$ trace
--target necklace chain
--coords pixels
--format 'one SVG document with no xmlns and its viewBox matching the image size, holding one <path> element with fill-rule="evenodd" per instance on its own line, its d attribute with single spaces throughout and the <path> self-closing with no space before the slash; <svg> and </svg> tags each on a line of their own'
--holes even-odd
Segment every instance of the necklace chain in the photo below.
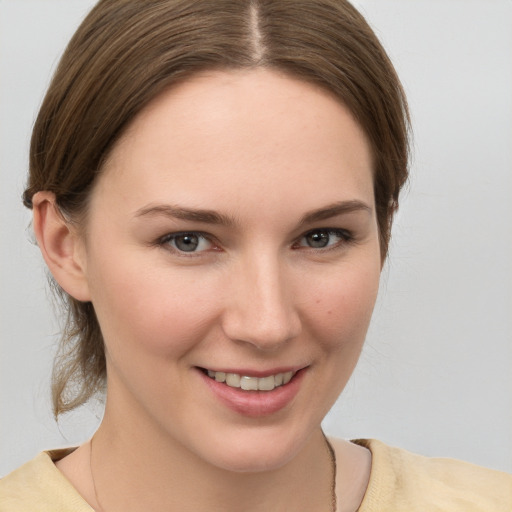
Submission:
<svg viewBox="0 0 512 512">
<path fill-rule="evenodd" d="M 104 511 L 100 503 L 97 492 L 96 483 L 94 477 L 92 465 L 92 458 L 93 444 L 94 434 L 90 440 L 90 447 L 89 445 L 90 451 L 89 462 L 91 479 L 92 481 L 95 500 L 96 504 L 97 512 L 104 512 Z"/>
<path fill-rule="evenodd" d="M 330 460 L 331 468 L 331 487 L 330 491 L 331 497 L 331 512 L 337 512 L 337 500 L 336 487 L 337 465 L 335 452 L 332 446 L 322 429 L 322 432 L 326 445 Z"/>
<path fill-rule="evenodd" d="M 331 469 L 331 486 L 330 490 L 331 498 L 331 512 L 337 512 L 337 506 L 336 483 L 337 466 L 335 452 L 328 439 L 322 431 L 322 432 L 329 457 Z M 90 472 L 96 504 L 97 512 L 104 512 L 99 500 L 92 466 L 92 460 L 93 436 L 89 443 L 89 466 Z"/>
</svg>

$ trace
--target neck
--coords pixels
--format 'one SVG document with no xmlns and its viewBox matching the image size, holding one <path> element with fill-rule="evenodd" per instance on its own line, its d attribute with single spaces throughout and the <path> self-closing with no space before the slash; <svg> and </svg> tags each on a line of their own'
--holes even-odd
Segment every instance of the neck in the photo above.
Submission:
<svg viewBox="0 0 512 512">
<path fill-rule="evenodd" d="M 110 418 L 107 410 L 104 420 L 94 438 L 92 458 L 92 467 L 99 509 L 105 512 L 120 510 L 135 512 L 151 509 L 166 511 L 179 510 L 183 512 L 202 510 L 240 511 L 241 507 L 247 512 L 288 511 L 329 512 L 332 508 L 332 463 L 321 429 L 317 430 L 294 457 L 279 468 L 254 472 L 244 472 L 230 471 L 211 464 L 160 432 L 149 432 L 139 424 L 126 429 L 126 422 L 121 429 Z"/>
</svg>

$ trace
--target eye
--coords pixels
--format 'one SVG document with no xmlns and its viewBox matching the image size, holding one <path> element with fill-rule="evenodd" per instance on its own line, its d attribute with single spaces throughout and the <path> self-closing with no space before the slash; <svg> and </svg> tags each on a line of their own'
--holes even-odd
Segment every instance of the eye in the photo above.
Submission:
<svg viewBox="0 0 512 512">
<path fill-rule="evenodd" d="M 169 246 L 176 251 L 187 253 L 202 252 L 212 248 L 213 247 L 213 243 L 200 233 L 196 232 L 186 232 L 182 233 L 175 233 L 167 235 L 160 240 L 161 245 Z"/>
<path fill-rule="evenodd" d="M 349 242 L 352 238 L 349 232 L 341 229 L 316 229 L 305 234 L 299 241 L 297 245 L 300 247 L 307 247 L 317 249 L 328 248 L 336 246 L 344 242 Z"/>
</svg>

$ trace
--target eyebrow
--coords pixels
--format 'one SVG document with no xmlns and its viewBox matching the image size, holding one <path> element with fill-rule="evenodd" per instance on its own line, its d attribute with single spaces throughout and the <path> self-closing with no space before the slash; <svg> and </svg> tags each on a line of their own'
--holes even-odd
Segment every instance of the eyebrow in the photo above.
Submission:
<svg viewBox="0 0 512 512">
<path fill-rule="evenodd" d="M 321 208 L 308 212 L 301 218 L 300 223 L 301 225 L 329 219 L 341 215 L 357 212 L 365 212 L 371 215 L 372 209 L 369 205 L 359 200 L 350 200 L 344 201 L 336 202 Z"/>
<path fill-rule="evenodd" d="M 166 204 L 157 204 L 155 205 L 149 205 L 140 209 L 135 212 L 135 217 L 154 216 L 163 216 L 175 219 L 232 227 L 238 223 L 234 217 L 220 213 L 214 210 L 187 208 L 179 206 Z M 337 216 L 361 211 L 370 214 L 372 213 L 372 208 L 364 202 L 357 200 L 347 200 L 333 203 L 321 208 L 313 210 L 304 214 L 300 220 L 299 225 L 307 224 L 329 219 Z"/>
<path fill-rule="evenodd" d="M 220 213 L 213 210 L 203 209 L 198 209 L 186 208 L 179 206 L 164 204 L 159 204 L 157 205 L 150 205 L 137 210 L 135 214 L 136 217 L 149 216 L 157 216 L 161 215 L 166 217 L 209 224 L 213 224 L 224 225 L 228 227 L 233 227 L 236 223 L 234 218 Z"/>
</svg>

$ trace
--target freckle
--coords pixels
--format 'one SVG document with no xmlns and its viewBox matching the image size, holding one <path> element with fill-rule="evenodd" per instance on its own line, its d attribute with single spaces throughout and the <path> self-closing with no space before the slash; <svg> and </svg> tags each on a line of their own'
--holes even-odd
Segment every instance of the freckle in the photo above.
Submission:
<svg viewBox="0 0 512 512">
<path fill-rule="evenodd" d="M 321 299 L 317 299 L 316 302 L 318 305 L 321 301 Z"/>
<path fill-rule="evenodd" d="M 333 311 L 329 310 L 327 312 L 328 315 L 332 314 L 332 312 Z"/>
</svg>

